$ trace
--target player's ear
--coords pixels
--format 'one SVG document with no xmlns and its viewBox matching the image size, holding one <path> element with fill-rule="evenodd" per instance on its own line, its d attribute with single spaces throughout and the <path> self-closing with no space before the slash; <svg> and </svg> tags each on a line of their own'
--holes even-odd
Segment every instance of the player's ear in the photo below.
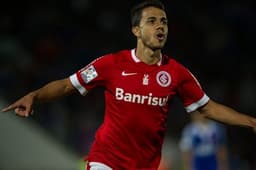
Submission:
<svg viewBox="0 0 256 170">
<path fill-rule="evenodd" d="M 132 28 L 132 32 L 136 37 L 140 37 L 140 30 L 138 26 L 133 26 Z"/>
</svg>

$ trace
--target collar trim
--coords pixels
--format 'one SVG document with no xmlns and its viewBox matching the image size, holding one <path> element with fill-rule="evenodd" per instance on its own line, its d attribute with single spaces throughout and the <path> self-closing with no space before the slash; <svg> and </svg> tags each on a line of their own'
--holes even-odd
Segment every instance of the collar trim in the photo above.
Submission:
<svg viewBox="0 0 256 170">
<path fill-rule="evenodd" d="M 137 50 L 133 49 L 131 51 L 132 60 L 133 59 L 135 63 L 143 62 L 136 56 L 135 51 Z M 160 59 L 158 63 L 156 64 L 159 66 L 161 66 L 162 60 L 162 52 L 160 55 Z"/>
</svg>

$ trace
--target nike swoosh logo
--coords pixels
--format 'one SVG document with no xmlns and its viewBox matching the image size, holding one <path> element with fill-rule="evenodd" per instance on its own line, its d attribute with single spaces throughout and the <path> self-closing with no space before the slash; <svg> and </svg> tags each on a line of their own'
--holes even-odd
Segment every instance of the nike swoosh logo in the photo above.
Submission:
<svg viewBox="0 0 256 170">
<path fill-rule="evenodd" d="M 124 70 L 122 73 L 122 76 L 127 76 L 136 75 L 138 73 L 126 73 Z"/>
</svg>

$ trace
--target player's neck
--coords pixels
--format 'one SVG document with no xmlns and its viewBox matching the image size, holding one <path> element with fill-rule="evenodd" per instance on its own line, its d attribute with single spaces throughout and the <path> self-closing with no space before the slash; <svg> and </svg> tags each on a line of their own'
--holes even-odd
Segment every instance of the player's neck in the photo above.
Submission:
<svg viewBox="0 0 256 170">
<path fill-rule="evenodd" d="M 158 63 L 161 59 L 161 51 L 160 49 L 155 51 L 152 50 L 148 48 L 144 47 L 145 48 L 138 48 L 136 49 L 136 53 L 135 53 L 138 58 L 143 62 L 149 65 L 153 65 Z"/>
</svg>

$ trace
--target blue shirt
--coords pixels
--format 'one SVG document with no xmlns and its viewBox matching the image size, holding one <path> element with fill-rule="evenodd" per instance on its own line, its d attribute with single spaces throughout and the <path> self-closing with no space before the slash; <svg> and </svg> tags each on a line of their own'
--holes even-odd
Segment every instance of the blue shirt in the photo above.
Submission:
<svg viewBox="0 0 256 170">
<path fill-rule="evenodd" d="M 180 147 L 181 151 L 191 151 L 192 155 L 192 158 L 193 170 L 217 170 L 217 153 L 218 147 L 224 144 L 225 142 L 225 132 L 223 128 L 218 124 L 212 121 L 210 121 L 206 124 L 205 122 L 204 124 L 200 123 L 193 122 L 187 125 L 184 129 L 182 133 L 182 135 L 180 143 Z"/>
</svg>

